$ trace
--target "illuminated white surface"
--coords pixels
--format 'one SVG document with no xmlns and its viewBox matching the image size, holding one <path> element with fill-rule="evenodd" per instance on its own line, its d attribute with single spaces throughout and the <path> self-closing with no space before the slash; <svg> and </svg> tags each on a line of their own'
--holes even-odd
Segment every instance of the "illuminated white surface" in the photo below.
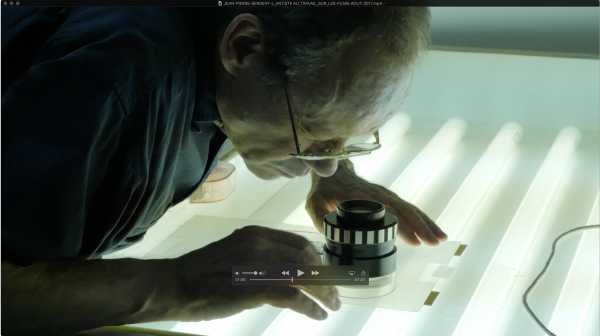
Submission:
<svg viewBox="0 0 600 336">
<path fill-rule="evenodd" d="M 406 328 L 410 321 L 415 317 L 416 313 L 410 312 L 404 312 L 379 308 L 374 310 L 373 313 L 358 335 L 363 336 L 395 335 L 400 335 L 406 331 Z"/>
<path fill-rule="evenodd" d="M 600 335 L 600 319 L 598 318 L 600 315 L 600 303 L 598 299 L 600 296 L 600 282 L 597 282 L 594 287 L 595 289 L 591 296 L 592 301 L 590 306 L 586 313 L 586 316 L 583 327 L 583 335 Z"/>
<path fill-rule="evenodd" d="M 459 119 L 452 119 L 445 123 L 442 127 L 419 154 L 402 173 L 391 186 L 389 189 L 395 192 L 401 197 L 411 201 L 418 204 L 418 199 L 427 188 L 428 183 L 449 165 L 453 153 L 464 134 L 466 130 L 466 126 L 465 122 Z"/>
<path fill-rule="evenodd" d="M 299 336 L 310 335 L 318 335 L 319 330 L 322 328 L 322 323 L 319 321 L 311 319 L 301 314 L 287 310 L 277 316 L 271 325 L 270 324 L 262 335 L 266 336 L 287 335 Z"/>
<path fill-rule="evenodd" d="M 467 250 L 462 257 L 451 262 L 460 274 L 438 282 L 434 289 L 441 293 L 434 306 L 423 309 L 415 318 L 408 322 L 407 331 L 404 335 L 424 335 L 435 334 L 446 335 L 451 333 L 459 319 L 462 311 L 455 297 L 466 297 L 470 294 L 469 287 L 465 285 L 465 276 L 472 280 L 477 276 L 477 272 L 467 277 L 466 272 L 476 272 L 474 268 L 464 264 L 474 256 L 472 251 L 477 251 L 481 241 L 475 237 L 481 227 L 487 224 L 493 224 L 482 217 L 496 206 L 500 191 L 508 185 L 510 175 L 515 169 L 518 151 L 516 147 L 520 139 L 522 130 L 520 126 L 512 122 L 502 127 L 458 189 L 436 221 L 446 232 L 450 238 L 460 241 L 467 245 Z"/>
<path fill-rule="evenodd" d="M 578 239 L 579 243 L 572 263 L 570 267 L 560 295 L 556 304 L 549 323 L 549 329 L 558 335 L 584 335 L 585 319 L 589 310 L 592 310 L 593 301 L 599 298 L 592 295 L 598 292 L 600 252 L 600 230 L 596 229 L 579 233 L 574 233 L 572 239 Z M 588 221 L 587 225 L 592 225 L 600 223 L 598 216 L 599 207 L 597 198 Z"/>
<path fill-rule="evenodd" d="M 450 239 L 461 239 L 466 234 L 462 231 L 471 218 L 478 207 L 487 200 L 487 196 L 491 190 L 496 189 L 500 181 L 506 170 L 515 159 L 516 146 L 521 136 L 522 128 L 517 124 L 511 123 L 503 126 L 459 188 L 447 205 L 442 213 L 436 221 L 446 233 Z"/>
<path fill-rule="evenodd" d="M 586 224 L 587 217 L 593 204 L 593 193 L 586 197 L 582 197 L 587 190 L 598 192 L 599 181 L 597 170 L 591 175 L 589 171 L 591 167 L 583 166 L 581 160 L 581 151 L 578 145 L 577 150 L 565 158 L 565 168 L 561 175 L 557 175 L 557 186 L 552 192 L 553 198 L 548 205 L 541 221 L 542 225 L 523 258 L 518 275 L 496 320 L 496 335 L 513 334 L 519 332 L 527 334 L 534 334 L 538 328 L 523 308 L 521 296 L 542 267 L 547 258 L 552 241 L 561 233 L 576 226 Z M 537 307 L 536 311 L 542 320 L 548 323 L 550 319 L 550 312 L 549 307 L 555 304 L 560 294 L 559 284 L 564 282 L 568 264 L 578 261 L 577 257 L 569 252 L 571 244 L 565 244 L 561 241 L 561 247 L 569 247 L 569 250 L 562 249 L 560 254 L 554 258 L 553 263 L 544 280 L 529 297 L 530 304 Z M 588 186 L 583 186 L 583 176 L 588 176 Z M 571 292 L 574 298 L 578 297 L 577 292 Z M 581 296 L 580 301 L 585 302 L 586 298 Z M 570 259 L 566 259 L 569 255 L 573 255 Z"/>
<path fill-rule="evenodd" d="M 483 333 L 492 334 L 499 331 L 496 326 L 499 321 L 499 315 L 519 273 L 525 257 L 536 236 L 542 234 L 548 209 L 556 199 L 555 192 L 562 182 L 565 171 L 568 167 L 580 136 L 577 130 L 569 128 L 561 132 L 552 146 L 538 173 L 533 181 L 484 274 L 453 335 L 479 335 Z"/>
</svg>

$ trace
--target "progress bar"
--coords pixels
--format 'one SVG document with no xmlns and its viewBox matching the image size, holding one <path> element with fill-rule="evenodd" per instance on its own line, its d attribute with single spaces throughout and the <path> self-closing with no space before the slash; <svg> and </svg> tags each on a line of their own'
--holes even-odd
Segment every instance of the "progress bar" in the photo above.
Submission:
<svg viewBox="0 0 600 336">
<path fill-rule="evenodd" d="M 351 266 L 300 265 L 263 266 L 251 265 L 249 266 L 236 266 L 232 267 L 232 283 L 235 285 L 275 285 L 277 286 L 295 284 L 300 285 L 304 284 L 317 285 L 369 285 L 369 274 L 367 270 Z"/>
</svg>

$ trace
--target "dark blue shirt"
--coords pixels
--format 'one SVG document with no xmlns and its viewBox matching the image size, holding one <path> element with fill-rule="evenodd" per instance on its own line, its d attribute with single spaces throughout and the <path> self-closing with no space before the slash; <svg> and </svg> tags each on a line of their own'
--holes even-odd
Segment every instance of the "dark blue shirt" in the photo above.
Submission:
<svg viewBox="0 0 600 336">
<path fill-rule="evenodd" d="M 2 256 L 17 262 L 78 257 L 91 258 L 128 245 L 142 238 L 145 231 L 162 216 L 169 207 L 185 199 L 204 180 L 225 137 L 213 123 L 218 117 L 215 99 L 212 61 L 215 38 L 214 14 L 211 9 L 82 7 L 76 8 L 26 8 L 2 9 Z"/>
</svg>

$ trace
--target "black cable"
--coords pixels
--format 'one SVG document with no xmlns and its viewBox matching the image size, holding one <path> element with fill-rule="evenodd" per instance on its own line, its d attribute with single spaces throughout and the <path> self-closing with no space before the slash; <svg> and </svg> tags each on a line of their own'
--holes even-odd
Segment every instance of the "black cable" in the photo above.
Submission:
<svg viewBox="0 0 600 336">
<path fill-rule="evenodd" d="M 533 311 L 530 307 L 527 301 L 527 298 L 530 292 L 545 273 L 555 253 L 556 247 L 559 240 L 569 234 L 577 231 L 593 229 L 596 228 L 596 229 L 600 228 L 600 225 L 587 225 L 585 226 L 580 226 L 569 230 L 559 235 L 553 242 L 551 252 L 542 270 L 536 277 L 529 287 L 527 288 L 522 297 L 522 301 L 527 311 L 534 320 L 543 330 L 547 335 L 556 336 L 556 334 L 549 330 Z"/>
</svg>

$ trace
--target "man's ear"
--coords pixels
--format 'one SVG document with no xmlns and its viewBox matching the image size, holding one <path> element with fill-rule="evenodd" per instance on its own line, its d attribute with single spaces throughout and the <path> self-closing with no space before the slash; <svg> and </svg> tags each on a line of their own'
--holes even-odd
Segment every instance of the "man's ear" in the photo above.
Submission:
<svg viewBox="0 0 600 336">
<path fill-rule="evenodd" d="M 225 70 L 233 76 L 236 76 L 240 70 L 249 67 L 253 60 L 252 56 L 256 56 L 264 52 L 264 32 L 259 18 L 251 14 L 241 14 L 234 17 L 225 30 L 219 44 L 219 56 Z"/>
</svg>

